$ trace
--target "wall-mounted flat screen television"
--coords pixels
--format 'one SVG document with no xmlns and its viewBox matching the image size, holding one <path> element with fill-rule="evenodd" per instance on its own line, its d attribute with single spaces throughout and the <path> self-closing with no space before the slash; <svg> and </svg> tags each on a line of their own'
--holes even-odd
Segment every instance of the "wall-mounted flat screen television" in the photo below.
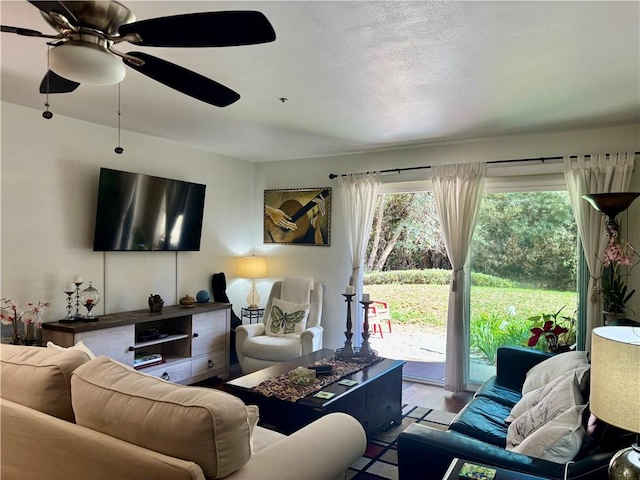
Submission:
<svg viewBox="0 0 640 480">
<path fill-rule="evenodd" d="M 100 168 L 100 175 L 93 251 L 199 251 L 200 245 L 206 185 L 104 168 Z"/>
</svg>

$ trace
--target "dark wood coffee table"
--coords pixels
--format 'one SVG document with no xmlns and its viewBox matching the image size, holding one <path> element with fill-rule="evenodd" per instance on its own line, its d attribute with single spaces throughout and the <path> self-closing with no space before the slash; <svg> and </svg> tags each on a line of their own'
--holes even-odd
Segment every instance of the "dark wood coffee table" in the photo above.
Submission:
<svg viewBox="0 0 640 480">
<path fill-rule="evenodd" d="M 290 371 L 299 366 L 308 366 L 319 360 L 332 356 L 335 351 L 328 349 L 322 349 L 294 360 L 281 363 L 227 382 L 221 388 L 240 398 L 248 405 L 258 405 L 260 412 L 260 425 L 289 435 L 324 415 L 334 412 L 342 412 L 350 414 L 361 423 L 368 436 L 377 429 L 388 429 L 392 424 L 401 422 L 402 380 L 402 369 L 404 361 L 385 359 L 343 378 L 354 380 L 359 383 L 351 387 L 342 386 L 335 383 L 326 386 L 321 389 L 336 394 L 332 399 L 318 399 L 311 394 L 295 402 L 265 396 L 248 390 L 269 378 L 273 378 Z"/>
</svg>

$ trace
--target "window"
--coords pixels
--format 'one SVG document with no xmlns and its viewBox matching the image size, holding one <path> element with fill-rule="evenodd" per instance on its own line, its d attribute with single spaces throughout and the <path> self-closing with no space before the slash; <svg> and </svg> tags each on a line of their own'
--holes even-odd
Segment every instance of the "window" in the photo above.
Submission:
<svg viewBox="0 0 640 480">
<path fill-rule="evenodd" d="M 497 348 L 502 345 L 526 345 L 534 325 L 533 317 L 560 312 L 559 317 L 577 318 L 577 278 L 578 264 L 577 231 L 567 191 L 537 191 L 533 192 L 484 193 L 471 249 L 470 334 L 470 381 L 482 382 L 495 373 L 495 357 Z M 564 318 L 563 323 L 572 328 L 560 341 L 575 343 L 575 324 Z M 542 338 L 536 348 L 546 349 L 546 341 Z"/>
</svg>

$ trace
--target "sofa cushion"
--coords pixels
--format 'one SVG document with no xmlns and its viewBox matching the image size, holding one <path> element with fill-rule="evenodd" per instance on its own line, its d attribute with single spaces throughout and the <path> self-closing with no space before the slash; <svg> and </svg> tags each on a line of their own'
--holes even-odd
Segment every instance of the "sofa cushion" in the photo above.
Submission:
<svg viewBox="0 0 640 480">
<path fill-rule="evenodd" d="M 486 397 L 476 397 L 468 404 L 463 409 L 454 419 L 450 425 L 449 429 L 488 443 L 504 448 L 506 443 L 507 431 L 508 427 L 504 420 L 511 409 Z"/>
<path fill-rule="evenodd" d="M 523 440 L 518 446 L 514 447 L 512 451 L 558 463 L 565 463 L 574 459 L 576 455 L 580 450 L 585 434 L 585 430 L 582 424 L 582 414 L 587 405 L 576 405 L 545 424 Z"/>
<path fill-rule="evenodd" d="M 47 348 L 61 351 L 68 350 L 78 350 L 86 353 L 90 360 L 91 359 L 96 358 L 92 351 L 86 346 L 82 340 L 80 340 L 74 345 L 70 347 L 63 347 L 56 344 L 50 341 L 47 342 L 46 346 Z"/>
<path fill-rule="evenodd" d="M 580 392 L 576 374 L 575 373 L 567 376 L 553 388 L 549 394 L 533 407 L 515 419 L 508 427 L 507 440 L 506 448 L 511 449 L 520 444 L 524 439 L 528 437 L 541 427 L 557 417 L 564 412 L 575 407 L 584 405 L 582 394 Z"/>
<path fill-rule="evenodd" d="M 475 393 L 475 397 L 486 397 L 494 401 L 511 408 L 520 400 L 522 396 L 520 392 L 501 385 L 496 382 L 496 377 L 494 376 L 483 383 Z"/>
<path fill-rule="evenodd" d="M 200 466 L 207 478 L 221 478 L 242 467 L 251 457 L 251 445 L 252 415 L 241 400 L 226 393 L 214 389 L 177 385 L 143 373 L 101 355 L 74 371 L 71 382 L 72 400 L 77 423 L 128 442 L 174 457 L 195 462 Z"/>
<path fill-rule="evenodd" d="M 551 392 L 563 381 L 567 378 L 575 375 L 578 385 L 585 383 L 584 378 L 589 374 L 590 366 L 585 366 L 568 372 L 553 379 L 545 385 L 529 392 L 524 395 L 521 399 L 512 409 L 509 415 L 506 419 L 508 423 L 512 422 L 518 417 L 536 405 Z"/>
<path fill-rule="evenodd" d="M 523 395 L 531 391 L 543 386 L 555 378 L 569 371 L 589 366 L 587 353 L 583 351 L 570 351 L 553 356 L 534 366 L 527 372 L 525 381 L 522 390 Z M 585 385 L 581 385 L 581 391 L 585 390 Z"/>
<path fill-rule="evenodd" d="M 75 422 L 74 413 L 72 407 L 70 382 L 72 372 L 81 365 L 89 361 L 87 354 L 83 352 L 75 350 L 58 351 L 44 348 L 10 345 L 0 345 L 1 374 L 1 386 L 0 391 L 2 398 L 9 400 L 70 422 Z"/>
</svg>

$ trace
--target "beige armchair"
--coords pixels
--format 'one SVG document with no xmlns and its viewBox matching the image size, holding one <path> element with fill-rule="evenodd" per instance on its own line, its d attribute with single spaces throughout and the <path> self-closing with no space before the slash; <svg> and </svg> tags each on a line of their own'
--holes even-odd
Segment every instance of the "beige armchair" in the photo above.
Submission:
<svg viewBox="0 0 640 480">
<path fill-rule="evenodd" d="M 282 281 L 278 281 L 273 284 L 265 309 L 263 321 L 256 324 L 241 325 L 236 328 L 236 351 L 243 374 L 247 374 L 281 362 L 287 361 L 318 350 L 322 349 L 323 329 L 321 322 L 323 293 L 323 285 L 318 282 L 313 282 L 313 288 L 310 292 L 309 299 L 310 307 L 305 330 L 298 335 L 292 336 L 271 336 L 266 334 L 265 327 L 272 309 L 273 298 L 281 299 Z"/>
</svg>

